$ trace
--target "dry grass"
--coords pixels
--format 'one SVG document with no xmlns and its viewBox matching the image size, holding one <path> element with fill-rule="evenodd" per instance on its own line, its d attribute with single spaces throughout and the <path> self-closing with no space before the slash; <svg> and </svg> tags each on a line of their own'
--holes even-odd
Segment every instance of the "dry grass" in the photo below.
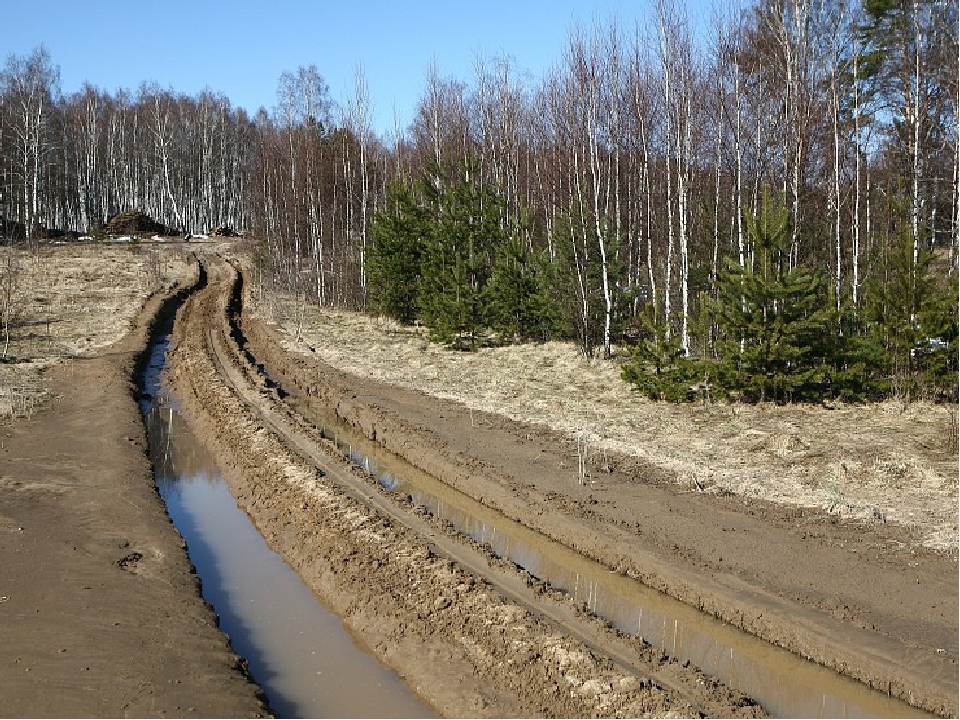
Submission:
<svg viewBox="0 0 960 720">
<path fill-rule="evenodd" d="M 833 408 L 804 406 L 665 404 L 642 399 L 621 380 L 617 361 L 584 360 L 572 344 L 553 343 L 482 349 L 473 353 L 451 352 L 428 342 L 423 331 L 351 312 L 309 307 L 302 340 L 299 344 L 283 300 L 274 299 L 261 310 L 266 319 L 279 320 L 287 348 L 304 353 L 309 345 L 327 363 L 345 371 L 462 402 L 468 407 L 558 429 L 572 436 L 585 435 L 596 453 L 605 449 L 628 453 L 669 471 L 682 484 L 698 490 L 761 498 L 788 505 L 812 507 L 871 522 L 888 521 L 918 529 L 927 547 L 949 552 L 957 551 L 958 493 L 957 470 L 957 407 L 922 403 L 906 405 L 894 401 L 872 405 L 837 405 Z"/>
<path fill-rule="evenodd" d="M 36 255 L 9 248 L 0 248 L 0 259 L 6 268 L 7 253 L 13 253 L 16 280 L 13 305 L 18 311 L 6 355 L 9 362 L 0 363 L 0 422 L 28 415 L 48 397 L 43 378 L 44 370 L 59 359 L 92 355 L 122 338 L 147 297 L 162 286 L 186 279 L 193 270 L 180 245 L 145 245 L 137 249 L 116 245 L 66 245 L 44 247 Z M 0 353 L 3 348 L 3 338 L 0 334 Z"/>
</svg>

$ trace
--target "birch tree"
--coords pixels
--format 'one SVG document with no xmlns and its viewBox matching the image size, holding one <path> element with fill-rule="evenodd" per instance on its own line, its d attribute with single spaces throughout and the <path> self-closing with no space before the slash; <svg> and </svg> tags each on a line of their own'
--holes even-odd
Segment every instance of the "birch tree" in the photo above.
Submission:
<svg viewBox="0 0 960 720">
<path fill-rule="evenodd" d="M 675 234 L 679 245 L 681 317 L 680 345 L 685 355 L 690 349 L 689 265 L 691 180 L 693 153 L 692 141 L 693 123 L 692 98 L 694 91 L 694 64 L 692 41 L 687 20 L 664 0 L 658 0 L 657 9 L 665 113 L 671 158 L 666 164 L 668 259 L 666 308 L 668 339 L 670 318 L 669 291 L 672 247 Z M 674 187 L 672 174 L 676 183 Z"/>
<path fill-rule="evenodd" d="M 60 69 L 53 65 L 50 55 L 42 45 L 26 57 L 9 56 L 2 74 L 3 94 L 11 108 L 9 130 L 12 136 L 15 153 L 14 174 L 19 177 L 19 197 L 16 201 L 28 238 L 32 241 L 39 221 L 42 201 L 42 176 L 47 156 L 51 149 L 49 141 L 50 118 L 54 104 L 59 100 Z"/>
<path fill-rule="evenodd" d="M 576 107 L 584 122 L 585 157 L 583 161 L 588 162 L 590 215 L 592 222 L 592 231 L 600 259 L 600 271 L 604 306 L 603 321 L 603 357 L 611 358 L 611 328 L 613 312 L 613 292 L 606 234 L 603 226 L 607 220 L 605 207 L 601 205 L 604 182 L 601 164 L 601 141 L 603 109 L 604 81 L 608 68 L 604 66 L 604 59 L 609 61 L 611 57 L 603 49 L 595 32 L 589 40 L 577 38 L 573 41 L 569 50 L 573 87 L 576 93 Z M 578 205 L 583 206 L 581 181 L 578 173 Z"/>
<path fill-rule="evenodd" d="M 359 147 L 359 166 L 361 190 L 360 209 L 359 266 L 359 284 L 362 297 L 366 294 L 367 281 L 366 261 L 369 223 L 368 214 L 370 202 L 370 172 L 368 166 L 368 147 L 370 143 L 370 127 L 371 101 L 368 84 L 362 66 L 358 66 L 355 76 L 355 86 L 353 124 Z"/>
<path fill-rule="evenodd" d="M 644 39 L 638 26 L 634 39 L 630 70 L 630 103 L 634 142 L 634 152 L 638 157 L 639 175 L 636 179 L 636 194 L 637 222 L 634 231 L 640 239 L 640 243 L 645 250 L 645 263 L 647 272 L 648 296 L 653 322 L 657 323 L 659 309 L 657 283 L 654 267 L 653 234 L 652 230 L 653 212 L 650 127 L 656 115 L 651 63 Z M 639 266 L 641 254 L 638 250 L 637 261 Z"/>
<path fill-rule="evenodd" d="M 76 223 L 85 230 L 94 224 L 101 224 L 104 220 L 104 205 L 106 186 L 102 181 L 103 151 L 107 111 L 105 95 L 89 84 L 85 84 L 82 90 L 69 100 L 65 109 L 65 123 L 70 139 L 69 146 L 63 150 L 69 155 L 73 170 L 77 203 Z"/>
</svg>

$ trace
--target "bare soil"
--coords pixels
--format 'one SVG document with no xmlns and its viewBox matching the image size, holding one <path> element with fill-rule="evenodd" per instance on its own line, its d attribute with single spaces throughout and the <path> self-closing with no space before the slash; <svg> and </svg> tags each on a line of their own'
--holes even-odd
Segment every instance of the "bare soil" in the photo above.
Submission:
<svg viewBox="0 0 960 720">
<path fill-rule="evenodd" d="M 5 717 L 256 717 L 268 714 L 259 692 L 218 627 L 215 613 L 200 597 L 200 587 L 180 536 L 170 522 L 154 486 L 134 379 L 153 324 L 170 293 L 136 281 L 138 264 L 111 247 L 55 249 L 23 260 L 33 274 L 23 287 L 49 300 L 42 305 L 53 309 L 49 333 L 19 334 L 11 346 L 17 357 L 31 362 L 3 365 L 4 397 L 16 397 L 10 389 L 34 399 L 14 406 L 0 426 L 0 693 Z M 45 273 L 48 282 L 33 282 Z"/>
</svg>

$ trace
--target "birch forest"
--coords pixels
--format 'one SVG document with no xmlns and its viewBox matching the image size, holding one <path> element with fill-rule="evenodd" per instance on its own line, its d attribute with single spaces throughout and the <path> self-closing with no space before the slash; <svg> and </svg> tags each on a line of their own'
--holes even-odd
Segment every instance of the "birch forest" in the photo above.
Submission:
<svg viewBox="0 0 960 720">
<path fill-rule="evenodd" d="M 10 56 L 0 72 L 0 230 L 5 242 L 33 247 L 52 238 L 97 237 L 112 216 L 135 208 L 186 235 L 228 225 L 254 241 L 264 282 L 305 302 L 363 310 L 427 326 L 435 339 L 465 351 L 483 344 L 561 339 L 576 342 L 585 356 L 621 361 L 624 378 L 649 397 L 675 400 L 732 397 L 750 401 L 863 400 L 888 397 L 956 399 L 960 153 L 958 149 L 958 9 L 955 0 L 773 0 L 693 20 L 679 2 L 655 0 L 635 24 L 603 19 L 571 30 L 549 73 L 534 79 L 506 57 L 477 57 L 472 77 L 448 77 L 438 65 L 427 70 L 412 124 L 383 133 L 372 128 L 374 102 L 360 69 L 351 98 L 333 99 L 319 67 L 292 68 L 278 79 L 275 107 L 251 115 L 214 90 L 190 96 L 149 84 L 110 93 L 89 84 L 71 95 L 61 93 L 58 67 L 43 46 L 26 57 Z"/>
</svg>

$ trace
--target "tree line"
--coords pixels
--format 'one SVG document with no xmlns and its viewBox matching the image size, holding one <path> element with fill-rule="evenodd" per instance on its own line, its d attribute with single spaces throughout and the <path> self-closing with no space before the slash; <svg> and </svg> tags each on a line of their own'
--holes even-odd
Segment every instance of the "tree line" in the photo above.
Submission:
<svg viewBox="0 0 960 720">
<path fill-rule="evenodd" d="M 430 68 L 411 125 L 382 137 L 371 130 L 372 102 L 361 71 L 352 98 L 335 103 L 317 67 L 299 68 L 280 77 L 276 107 L 250 116 L 213 91 L 189 97 L 148 85 L 112 96 L 89 86 L 69 97 L 59 95 L 57 70 L 42 48 L 27 58 L 9 58 L 0 79 L 0 211 L 7 234 L 33 238 L 44 228 L 91 228 L 118 211 L 138 206 L 168 225 L 195 231 L 221 224 L 247 229 L 259 239 L 265 277 L 305 301 L 370 310 L 427 325 L 436 339 L 462 347 L 521 339 L 572 338 L 586 356 L 626 354 L 625 377 L 651 396 L 677 398 L 708 392 L 775 401 L 957 393 L 958 101 L 958 11 L 951 0 L 776 0 L 719 12 L 698 37 L 680 4 L 657 0 L 632 28 L 611 20 L 572 29 L 551 72 L 531 80 L 506 58 L 478 58 L 472 79 L 449 78 Z"/>
</svg>

